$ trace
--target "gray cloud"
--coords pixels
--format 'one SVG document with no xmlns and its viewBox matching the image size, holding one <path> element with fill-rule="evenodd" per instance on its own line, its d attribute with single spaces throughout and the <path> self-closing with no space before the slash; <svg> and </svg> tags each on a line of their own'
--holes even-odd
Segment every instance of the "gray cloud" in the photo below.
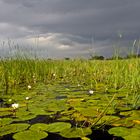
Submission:
<svg viewBox="0 0 140 140">
<path fill-rule="evenodd" d="M 121 43 L 122 41 L 122 47 L 127 48 L 123 46 L 133 43 L 134 39 L 139 39 L 140 20 L 139 15 L 140 9 L 139 11 L 140 4 L 140 0 L 122 0 L 61 0 L 0 0 L 0 36 L 1 40 L 4 39 L 11 38 L 15 40 L 24 46 L 24 42 L 31 46 L 31 42 L 29 43 L 27 38 L 30 38 L 30 40 L 34 40 L 34 35 L 39 35 L 41 39 L 41 37 L 46 37 L 54 38 L 49 40 L 49 44 L 47 41 L 41 41 L 39 45 L 41 49 L 45 48 L 50 51 L 51 54 L 56 55 L 63 56 L 67 55 L 71 56 L 76 55 L 74 56 L 81 55 L 87 56 L 91 43 L 93 37 L 95 41 L 94 44 L 94 48 L 97 52 L 105 55 L 109 55 L 113 51 L 110 51 L 113 44 L 114 44 L 120 40 L 118 34 L 122 33 Z"/>
</svg>

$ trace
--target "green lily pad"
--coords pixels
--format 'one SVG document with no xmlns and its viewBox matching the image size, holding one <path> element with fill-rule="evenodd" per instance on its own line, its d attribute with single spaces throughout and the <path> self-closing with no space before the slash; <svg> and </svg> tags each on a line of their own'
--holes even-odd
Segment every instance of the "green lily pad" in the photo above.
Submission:
<svg viewBox="0 0 140 140">
<path fill-rule="evenodd" d="M 128 119 L 129 118 L 123 118 L 118 120 L 117 120 L 111 124 L 113 125 L 111 126 L 116 126 L 127 127 L 131 127 L 135 124 L 134 123 L 133 121 Z"/>
<path fill-rule="evenodd" d="M 11 118 L 0 118 L 0 127 L 1 127 L 5 125 L 9 124 L 14 120 Z"/>
<path fill-rule="evenodd" d="M 13 113 L 9 111 L 3 111 L 1 112 L 0 113 L 0 117 L 11 116 L 13 115 Z"/>
<path fill-rule="evenodd" d="M 57 119 L 57 120 L 62 121 L 66 121 L 71 120 L 70 116 L 62 116 L 62 117 Z"/>
<path fill-rule="evenodd" d="M 57 132 L 60 132 L 66 129 L 71 128 L 71 124 L 70 123 L 62 122 L 56 122 L 54 123 L 48 124 L 48 127 L 47 127 L 46 131 L 51 132 L 55 132 L 53 133 Z"/>
<path fill-rule="evenodd" d="M 33 125 L 30 127 L 30 130 L 37 130 L 41 131 L 42 130 L 43 131 L 47 129 L 48 127 L 48 125 L 43 123 L 37 123 Z"/>
<path fill-rule="evenodd" d="M 66 138 L 79 138 L 84 137 L 91 134 L 92 132 L 91 128 L 67 128 L 69 129 L 64 129 L 64 130 L 60 132 L 60 135 Z"/>
<path fill-rule="evenodd" d="M 97 108 L 93 107 L 82 108 L 78 107 L 80 108 L 74 108 L 82 114 L 82 115 L 90 117 L 98 117 L 96 116 L 100 113 L 97 112 Z"/>
<path fill-rule="evenodd" d="M 31 130 L 28 130 L 24 131 L 14 134 L 13 137 L 15 140 L 39 140 L 47 137 L 49 135 L 45 132 L 41 131 L 37 131 L 33 130 L 35 131 Z"/>
<path fill-rule="evenodd" d="M 36 115 L 34 114 L 30 114 L 22 116 L 21 117 L 20 115 L 19 120 L 25 121 L 26 120 L 30 120 L 36 117 Z"/>
<path fill-rule="evenodd" d="M 57 123 L 47 124 L 39 123 L 35 124 L 30 127 L 31 130 L 41 130 L 45 131 L 52 132 L 54 133 L 64 131 L 62 130 L 67 129 L 71 127 L 71 124 L 70 123 L 60 122 L 55 122 Z"/>
<path fill-rule="evenodd" d="M 109 134 L 113 134 L 114 136 L 118 136 L 122 137 L 127 136 L 130 134 L 130 130 L 128 128 L 122 127 L 116 127 L 109 129 L 109 132 L 108 130 Z"/>
<path fill-rule="evenodd" d="M 47 113 L 42 106 L 42 108 L 40 107 L 35 107 L 37 106 L 33 107 L 29 108 L 29 109 L 32 114 L 39 115 L 47 115 Z"/>
<path fill-rule="evenodd" d="M 14 133 L 25 130 L 26 129 L 31 125 L 24 123 L 19 123 L 17 124 L 12 124 L 1 127 L 0 128 L 0 136 L 6 135 L 9 134 Z"/>
<path fill-rule="evenodd" d="M 140 122 L 140 111 L 134 111 L 136 110 L 132 111 L 132 113 L 128 119 L 131 120 L 139 120 Z"/>
<path fill-rule="evenodd" d="M 11 108 L 0 108 L 0 113 L 6 111 L 11 111 Z"/>
<path fill-rule="evenodd" d="M 140 138 L 140 130 L 135 128 L 131 128 L 133 129 L 130 129 L 130 131 L 129 135 L 128 135 L 124 137 L 122 137 L 126 140 L 139 140 Z"/>
</svg>

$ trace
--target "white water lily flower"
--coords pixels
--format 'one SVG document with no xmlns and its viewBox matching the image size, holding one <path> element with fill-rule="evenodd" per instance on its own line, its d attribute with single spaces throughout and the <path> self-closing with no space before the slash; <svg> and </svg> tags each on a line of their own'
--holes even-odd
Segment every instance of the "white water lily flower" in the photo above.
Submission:
<svg viewBox="0 0 140 140">
<path fill-rule="evenodd" d="M 28 100 L 31 98 L 27 97 L 24 99 Z"/>
<path fill-rule="evenodd" d="M 93 90 L 89 90 L 89 93 L 90 95 L 94 93 L 94 91 Z"/>
<path fill-rule="evenodd" d="M 30 90 L 31 89 L 31 85 L 28 85 L 28 89 Z"/>
<path fill-rule="evenodd" d="M 19 104 L 15 103 L 11 105 L 13 109 L 17 109 L 19 106 Z"/>
</svg>

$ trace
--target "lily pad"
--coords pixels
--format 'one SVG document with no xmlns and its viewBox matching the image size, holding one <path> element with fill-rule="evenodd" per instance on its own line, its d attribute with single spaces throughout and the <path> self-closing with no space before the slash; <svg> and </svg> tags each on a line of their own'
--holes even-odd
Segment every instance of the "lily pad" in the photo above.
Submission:
<svg viewBox="0 0 140 140">
<path fill-rule="evenodd" d="M 140 138 L 140 130 L 135 128 L 131 128 L 133 129 L 130 129 L 130 131 L 129 135 L 128 135 L 124 137 L 122 137 L 126 140 L 139 140 Z"/>
<path fill-rule="evenodd" d="M 127 136 L 130 134 L 130 130 L 128 128 L 122 127 L 116 127 L 109 129 L 109 132 L 108 130 L 109 134 L 113 134 L 114 136 L 118 136 L 122 137 Z"/>
<path fill-rule="evenodd" d="M 48 124 L 48 128 L 47 126 L 46 131 L 51 132 L 55 132 L 53 133 L 60 132 L 66 129 L 71 128 L 71 124 L 70 123 L 60 122 L 54 122 L 56 123 Z"/>
<path fill-rule="evenodd" d="M 0 108 L 0 112 L 9 111 L 11 111 L 11 108 Z"/>
<path fill-rule="evenodd" d="M 60 135 L 66 138 L 79 138 L 84 137 L 91 134 L 92 132 L 91 128 L 67 128 L 69 129 L 64 129 L 61 133 L 60 131 Z"/>
<path fill-rule="evenodd" d="M 14 134 L 13 137 L 15 140 L 39 140 L 47 137 L 48 135 L 46 132 L 42 131 L 35 131 L 31 130 L 28 130 L 24 131 Z"/>
<path fill-rule="evenodd" d="M 5 125 L 9 124 L 14 120 L 11 118 L 0 118 L 0 125 L 1 127 Z"/>
<path fill-rule="evenodd" d="M 111 124 L 113 125 L 111 126 L 115 126 L 128 127 L 132 127 L 134 124 L 135 123 L 127 118 L 123 118 L 118 120 L 117 120 Z"/>
<path fill-rule="evenodd" d="M 92 117 L 97 117 L 98 113 L 99 114 L 97 110 L 98 109 L 94 107 L 80 108 L 80 107 L 75 109 L 85 116 Z"/>
<path fill-rule="evenodd" d="M 26 129 L 31 125 L 24 123 L 19 123 L 17 124 L 12 124 L 1 127 L 0 128 L 0 136 L 3 136 L 9 134 L 14 133 L 25 130 Z"/>
<path fill-rule="evenodd" d="M 42 106 L 42 109 L 41 107 L 37 107 L 36 106 L 29 108 L 29 109 L 32 114 L 39 115 L 47 115 L 47 113 Z"/>
<path fill-rule="evenodd" d="M 47 129 L 48 127 L 48 125 L 43 123 L 37 123 L 33 125 L 30 127 L 30 130 L 37 130 L 41 131 L 42 130 L 43 131 Z"/>
<path fill-rule="evenodd" d="M 0 113 L 0 117 L 11 116 L 13 115 L 12 112 L 8 111 L 3 111 L 1 112 Z"/>
</svg>

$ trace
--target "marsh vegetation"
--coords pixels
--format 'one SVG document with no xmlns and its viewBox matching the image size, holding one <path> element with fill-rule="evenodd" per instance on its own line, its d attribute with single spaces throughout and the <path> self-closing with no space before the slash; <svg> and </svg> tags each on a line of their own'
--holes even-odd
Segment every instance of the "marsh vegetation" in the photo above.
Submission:
<svg viewBox="0 0 140 140">
<path fill-rule="evenodd" d="M 17 57 L 15 58 L 5 58 L 0 60 L 0 139 L 4 140 L 7 139 L 23 140 L 24 139 L 28 140 L 51 139 L 80 139 L 84 140 L 101 139 L 101 135 L 109 139 L 124 139 L 128 140 L 133 139 L 138 140 L 140 137 L 140 71 L 139 67 L 140 65 L 140 58 L 134 58 L 122 60 L 117 59 L 113 60 L 85 60 L 81 59 L 69 60 L 58 60 L 30 59 L 26 57 Z"/>
</svg>

